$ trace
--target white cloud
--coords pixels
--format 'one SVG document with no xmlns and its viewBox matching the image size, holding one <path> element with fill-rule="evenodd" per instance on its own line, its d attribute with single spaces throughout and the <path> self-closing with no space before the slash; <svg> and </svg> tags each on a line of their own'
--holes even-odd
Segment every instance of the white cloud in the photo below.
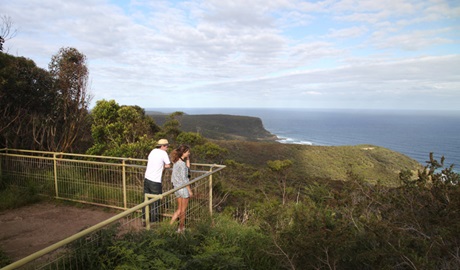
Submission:
<svg viewBox="0 0 460 270">
<path fill-rule="evenodd" d="M 369 31 L 367 27 L 363 26 L 356 26 L 352 27 L 339 29 L 330 29 L 329 33 L 326 37 L 334 38 L 338 38 L 345 39 L 359 37 Z"/>
<path fill-rule="evenodd" d="M 459 69 L 459 33 L 460 4 L 452 1 L 416 1 L 330 0 L 311 2 L 293 0 L 219 1 L 116 1 L 0 0 L 0 13 L 11 16 L 19 31 L 17 36 L 5 44 L 9 53 L 30 58 L 45 69 L 52 56 L 62 47 L 75 47 L 87 56 L 90 71 L 91 89 L 96 99 L 114 99 L 121 104 L 134 104 L 145 107 L 160 107 L 276 106 L 349 107 L 364 106 L 390 108 L 408 103 L 423 106 L 431 102 L 443 109 L 459 107 L 453 102 L 459 99 L 460 78 L 454 72 Z"/>
</svg>

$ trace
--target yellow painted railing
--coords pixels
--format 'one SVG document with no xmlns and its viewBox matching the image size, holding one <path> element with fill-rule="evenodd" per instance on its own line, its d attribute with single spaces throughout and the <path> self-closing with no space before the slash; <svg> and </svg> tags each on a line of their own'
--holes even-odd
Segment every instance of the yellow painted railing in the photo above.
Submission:
<svg viewBox="0 0 460 270">
<path fill-rule="evenodd" d="M 34 185 L 41 194 L 57 198 L 125 210 L 105 221 L 95 225 L 1 269 L 69 269 L 85 269 L 85 259 L 75 255 L 75 249 L 87 249 L 97 244 L 97 240 L 100 236 L 99 232 L 103 229 L 116 224 L 119 233 L 150 229 L 150 222 L 144 228 L 141 221 L 145 219 L 141 211 L 145 206 L 147 214 L 150 205 L 160 199 L 160 214 L 163 220 L 168 220 L 176 208 L 175 191 L 170 182 L 170 170 L 165 171 L 163 186 L 163 193 L 158 196 L 143 196 L 143 182 L 146 160 L 138 159 L 94 156 L 60 153 L 4 149 L 0 153 L 0 176 L 5 183 L 22 187 Z M 186 217 L 186 226 L 190 226 L 196 221 L 212 214 L 212 175 L 226 167 L 222 165 L 210 164 L 192 164 L 190 185 L 195 195 L 190 199 Z"/>
</svg>

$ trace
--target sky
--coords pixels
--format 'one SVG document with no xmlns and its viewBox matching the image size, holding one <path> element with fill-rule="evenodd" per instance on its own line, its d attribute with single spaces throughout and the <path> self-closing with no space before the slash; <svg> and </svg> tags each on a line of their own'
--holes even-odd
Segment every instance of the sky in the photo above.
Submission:
<svg viewBox="0 0 460 270">
<path fill-rule="evenodd" d="M 398 109 L 460 110 L 460 0 L 335 0 L 313 1 L 285 0 L 209 0 L 173 1 L 149 0 L 122 1 L 118 0 L 0 0 L 0 15 L 10 17 L 17 35 L 5 42 L 4 51 L 12 55 L 30 58 L 40 67 L 47 69 L 53 55 L 57 54 L 60 48 L 73 47 L 86 56 L 89 73 L 88 91 L 92 97 L 91 108 L 100 100 L 114 100 L 120 105 L 136 105 L 146 108 L 255 108 Z"/>
</svg>

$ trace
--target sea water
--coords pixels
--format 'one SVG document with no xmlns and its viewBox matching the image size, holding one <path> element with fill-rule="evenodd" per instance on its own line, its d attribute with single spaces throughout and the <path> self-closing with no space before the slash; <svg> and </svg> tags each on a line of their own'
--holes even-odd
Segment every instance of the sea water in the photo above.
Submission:
<svg viewBox="0 0 460 270">
<path fill-rule="evenodd" d="M 260 117 L 266 130 L 278 136 L 280 143 L 331 146 L 369 144 L 384 147 L 399 152 L 412 158 L 424 165 L 429 158 L 429 153 L 432 152 L 435 158 L 439 160 L 441 156 L 445 156 L 445 165 L 454 164 L 455 172 L 460 172 L 460 111 L 425 111 L 391 110 L 311 109 L 295 109 L 285 108 L 281 109 L 241 108 L 185 108 L 180 109 L 165 109 L 164 112 L 182 111 L 188 114 L 225 114 Z"/>
</svg>

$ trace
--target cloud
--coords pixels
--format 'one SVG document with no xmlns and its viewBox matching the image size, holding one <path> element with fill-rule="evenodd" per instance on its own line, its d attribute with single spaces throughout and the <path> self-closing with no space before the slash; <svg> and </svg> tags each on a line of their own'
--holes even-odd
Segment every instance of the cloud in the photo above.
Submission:
<svg viewBox="0 0 460 270">
<path fill-rule="evenodd" d="M 446 106 L 459 98 L 460 78 L 454 73 L 458 69 L 460 4 L 452 1 L 412 1 L 330 0 L 311 2 L 292 0 L 222 1 L 218 0 L 190 1 L 95 1 L 22 0 L 8 1 L 0 0 L 0 11 L 12 18 L 19 31 L 17 36 L 5 45 L 9 53 L 28 57 L 44 68 L 61 47 L 74 47 L 87 56 L 90 72 L 91 90 L 96 99 L 114 99 L 122 104 L 134 104 L 147 107 L 161 106 L 165 107 L 184 106 L 192 107 L 245 106 L 253 107 L 286 106 L 340 107 L 375 106 L 384 107 L 405 106 L 404 102 L 424 107 L 430 100 L 442 108 L 457 108 L 455 104 Z"/>
<path fill-rule="evenodd" d="M 361 36 L 369 31 L 367 27 L 363 26 L 353 26 L 353 27 L 338 29 L 330 29 L 329 33 L 326 37 L 332 38 L 336 38 L 347 39 Z"/>
</svg>

